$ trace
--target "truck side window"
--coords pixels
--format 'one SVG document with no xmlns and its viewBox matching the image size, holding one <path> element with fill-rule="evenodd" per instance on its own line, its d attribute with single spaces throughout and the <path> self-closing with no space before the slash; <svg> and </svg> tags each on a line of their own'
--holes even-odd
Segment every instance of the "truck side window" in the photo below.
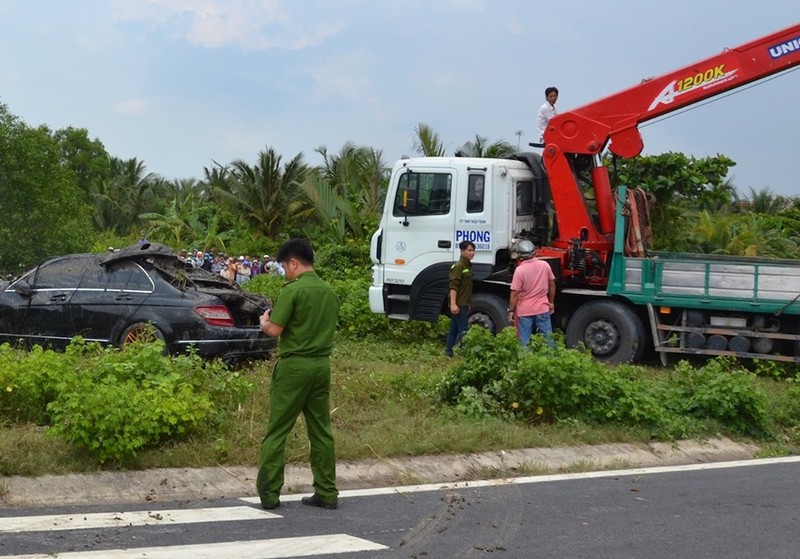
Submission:
<svg viewBox="0 0 800 559">
<path fill-rule="evenodd" d="M 448 173 L 420 173 L 410 172 L 400 176 L 392 215 L 399 217 L 404 216 L 444 215 L 450 213 L 452 176 Z"/>
<path fill-rule="evenodd" d="M 468 181 L 467 208 L 467 213 L 478 213 L 482 212 L 484 208 L 485 184 L 485 177 L 482 175 L 470 175 Z"/>
<path fill-rule="evenodd" d="M 527 216 L 533 214 L 533 185 L 532 181 L 517 181 L 515 186 L 516 192 L 516 216 Z"/>
</svg>

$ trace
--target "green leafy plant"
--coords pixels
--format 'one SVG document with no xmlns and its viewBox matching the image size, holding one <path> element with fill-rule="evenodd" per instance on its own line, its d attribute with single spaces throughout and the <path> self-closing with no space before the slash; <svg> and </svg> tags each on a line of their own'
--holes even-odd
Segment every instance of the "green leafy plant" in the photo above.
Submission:
<svg viewBox="0 0 800 559">
<path fill-rule="evenodd" d="M 551 348 L 541 336 L 535 336 L 527 351 L 520 347 L 513 329 L 508 328 L 495 337 L 480 329 L 469 330 L 460 353 L 463 359 L 448 370 L 437 387 L 439 398 L 471 417 L 490 417 L 513 418 L 531 423 L 574 421 L 596 424 L 616 423 L 632 427 L 643 427 L 659 438 L 683 437 L 702 431 L 704 423 L 713 422 L 734 432 L 758 436 L 768 436 L 767 397 L 755 382 L 755 376 L 731 361 L 716 358 L 697 370 L 683 361 L 671 376 L 655 379 L 646 376 L 642 368 L 629 365 L 610 367 L 593 359 L 589 353 L 568 349 L 561 343 Z"/>
<path fill-rule="evenodd" d="M 457 349 L 458 354 L 464 356 L 462 360 L 452 367 L 442 379 L 437 388 L 440 398 L 447 403 L 456 403 L 466 388 L 471 387 L 479 392 L 493 392 L 496 387 L 496 383 L 503 380 L 517 368 L 521 355 L 520 344 L 513 329 L 507 328 L 494 336 L 485 328 L 470 328 L 464 336 L 461 347 Z"/>
<path fill-rule="evenodd" d="M 713 419 L 740 433 L 762 436 L 768 432 L 768 399 L 766 394 L 756 383 L 756 376 L 742 368 L 735 359 L 722 357 L 710 360 L 702 368 L 694 369 L 685 360 L 676 366 L 673 375 L 675 390 L 673 401 L 679 412 Z"/>
<path fill-rule="evenodd" d="M 73 374 L 74 355 L 62 355 L 36 346 L 29 352 L 5 343 L 0 346 L 0 415 L 9 420 L 17 422 L 30 422 L 42 425 L 49 422 L 50 416 L 46 406 L 58 396 L 58 386 L 64 379 Z"/>
<path fill-rule="evenodd" d="M 206 362 L 194 353 L 175 356 L 163 355 L 163 342 L 133 343 L 123 351 L 104 347 L 76 338 L 63 354 L 37 347 L 28 353 L 5 344 L 0 347 L 0 412 L 7 420 L 50 424 L 48 433 L 89 451 L 102 463 L 109 460 L 123 461 L 136 455 L 139 450 L 166 440 L 176 440 L 219 424 L 229 409 L 235 409 L 253 389 L 251 383 L 239 373 L 230 371 L 219 361 Z"/>
</svg>

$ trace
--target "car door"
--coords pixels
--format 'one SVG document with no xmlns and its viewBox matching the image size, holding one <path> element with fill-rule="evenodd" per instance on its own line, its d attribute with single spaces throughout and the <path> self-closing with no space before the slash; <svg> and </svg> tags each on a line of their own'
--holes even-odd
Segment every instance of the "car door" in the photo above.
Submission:
<svg viewBox="0 0 800 559">
<path fill-rule="evenodd" d="M 132 260 L 123 260 L 106 265 L 97 265 L 91 272 L 85 275 L 69 306 L 69 310 L 76 332 L 86 339 L 103 343 L 116 343 L 122 327 L 135 317 L 140 308 L 154 291 L 154 283 L 142 266 Z"/>
<path fill-rule="evenodd" d="M 29 296 L 32 291 L 30 282 L 34 271 L 29 271 L 24 274 L 18 279 L 11 282 L 3 287 L 0 293 L 0 341 L 14 342 L 18 339 L 17 335 L 19 328 L 18 324 L 27 307 L 29 300 Z"/>
<path fill-rule="evenodd" d="M 43 263 L 32 272 L 10 286 L 4 295 L 16 302 L 15 317 L 10 326 L 10 336 L 16 339 L 23 339 L 28 343 L 56 347 L 66 347 L 74 334 L 72 324 L 66 309 L 77 288 L 87 260 L 81 254 L 59 258 Z"/>
</svg>

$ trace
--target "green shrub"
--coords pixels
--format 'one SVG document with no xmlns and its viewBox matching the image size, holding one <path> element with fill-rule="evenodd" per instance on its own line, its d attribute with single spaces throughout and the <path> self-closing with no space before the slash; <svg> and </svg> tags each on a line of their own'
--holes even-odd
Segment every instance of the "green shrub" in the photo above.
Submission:
<svg viewBox="0 0 800 559">
<path fill-rule="evenodd" d="M 387 315 L 372 313 L 369 303 L 369 288 L 373 279 L 368 257 L 368 243 L 349 241 L 344 246 L 329 245 L 319 251 L 315 268 L 320 277 L 329 283 L 340 299 L 340 313 L 338 335 L 351 339 L 391 338 L 414 343 L 422 339 L 429 340 L 443 339 L 447 326 L 446 318 L 434 323 L 419 321 L 400 321 L 388 319 Z M 244 289 L 264 295 L 274 301 L 278 298 L 284 278 L 268 275 L 258 275 L 245 284 Z"/>
<path fill-rule="evenodd" d="M 371 312 L 369 305 L 368 290 L 372 279 L 368 276 L 361 278 L 334 281 L 330 283 L 339 298 L 340 304 L 338 334 L 353 338 L 367 338 L 371 336 L 385 336 L 390 332 L 389 318 L 384 315 Z"/>
<path fill-rule="evenodd" d="M 29 422 L 41 425 L 49 423 L 50 417 L 47 406 L 58 395 L 58 385 L 67 377 L 73 375 L 73 358 L 37 346 L 28 352 L 5 343 L 0 346 L 0 416 L 15 422 Z"/>
<path fill-rule="evenodd" d="M 675 367 L 673 375 L 676 390 L 673 396 L 673 404 L 680 412 L 713 419 L 740 433 L 762 436 L 768 432 L 768 396 L 756 383 L 756 376 L 742 368 L 735 359 L 722 357 L 710 360 L 702 368 L 694 369 L 684 360 Z"/>
<path fill-rule="evenodd" d="M 80 381 L 73 385 L 73 389 L 51 403 L 54 423 L 50 433 L 95 454 L 101 463 L 111 460 L 120 461 L 133 456 L 143 447 L 150 446 L 169 438 L 178 438 L 184 436 L 207 420 L 214 410 L 208 395 L 194 392 L 190 385 L 170 377 L 154 378 L 145 382 L 107 380 L 99 383 L 87 377 L 80 377 Z"/>
<path fill-rule="evenodd" d="M 190 431 L 212 424 L 216 418 L 215 400 L 227 391 L 219 379 L 219 364 L 206 364 L 198 356 L 191 354 L 173 357 L 163 355 L 163 341 L 146 344 L 133 344 L 122 351 L 108 349 L 94 356 L 85 368 L 66 378 L 59 386 L 59 394 L 47 407 L 53 418 L 52 434 L 95 454 L 101 463 L 110 460 L 120 461 L 135 456 L 138 450 L 168 439 L 185 437 Z"/>
<path fill-rule="evenodd" d="M 329 244 L 318 249 L 315 255 L 316 259 L 315 268 L 321 277 L 329 282 L 366 278 L 371 281 L 371 263 L 369 255 L 369 239 L 356 241 L 349 238 L 345 244 Z"/>
<path fill-rule="evenodd" d="M 798 372 L 798 365 L 794 363 L 785 363 L 777 361 L 767 360 L 761 360 L 759 359 L 746 363 L 747 369 L 753 372 L 759 377 L 770 378 L 777 380 L 784 379 L 789 379 L 795 377 Z"/>
<path fill-rule="evenodd" d="M 466 335 L 460 353 L 462 360 L 448 370 L 437 386 L 439 399 L 476 418 L 491 416 L 520 419 L 529 422 L 556 421 L 579 421 L 596 424 L 613 423 L 646 428 L 655 436 L 662 438 L 686 437 L 701 431 L 707 423 L 714 422 L 732 431 L 760 436 L 768 434 L 767 396 L 755 383 L 755 376 L 725 360 L 712 360 L 699 370 L 694 370 L 685 362 L 680 364 L 672 376 L 655 379 L 648 378 L 640 367 L 628 365 L 611 367 L 592 358 L 589 353 L 568 349 L 561 343 L 551 348 L 541 336 L 534 336 L 527 352 L 521 348 L 513 329 L 507 329 L 494 337 L 484 329 L 472 328 Z"/>
<path fill-rule="evenodd" d="M 780 392 L 772 401 L 771 414 L 774 425 L 779 428 L 783 435 L 785 441 L 795 445 L 800 444 L 800 385 L 792 384 L 789 388 Z"/>
<path fill-rule="evenodd" d="M 280 292 L 281 287 L 286 280 L 283 277 L 270 274 L 258 274 L 250 279 L 242 288 L 246 291 L 260 294 L 270 299 L 274 302 L 277 298 Z"/>
<path fill-rule="evenodd" d="M 251 383 L 239 373 L 230 371 L 219 361 L 206 362 L 194 353 L 174 356 L 163 355 L 163 342 L 133 344 L 122 351 L 85 342 L 77 337 L 63 353 L 35 348 L 27 353 L 5 344 L 0 347 L 0 413 L 8 420 L 52 425 L 48 433 L 93 453 L 101 463 L 110 460 L 122 461 L 133 456 L 141 449 L 169 439 L 175 440 L 220 424 L 228 410 L 235 409 L 252 390 Z"/>
<path fill-rule="evenodd" d="M 480 393 L 487 393 L 499 404 L 508 397 L 503 394 L 492 394 L 495 390 L 499 390 L 498 383 L 506 379 L 513 371 L 517 370 L 521 354 L 520 344 L 513 329 L 507 328 L 494 336 L 485 328 L 470 328 L 465 335 L 461 346 L 455 350 L 463 359 L 448 370 L 437 387 L 438 394 L 442 401 L 451 404 L 457 403 L 465 389 L 471 388 Z M 468 391 L 466 397 L 475 399 L 475 393 Z"/>
</svg>

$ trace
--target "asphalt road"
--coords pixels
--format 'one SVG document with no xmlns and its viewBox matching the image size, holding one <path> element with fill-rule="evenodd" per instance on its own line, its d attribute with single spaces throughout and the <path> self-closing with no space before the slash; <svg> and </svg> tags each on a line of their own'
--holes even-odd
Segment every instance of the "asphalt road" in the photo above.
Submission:
<svg viewBox="0 0 800 559">
<path fill-rule="evenodd" d="M 300 505 L 298 495 L 286 497 L 281 507 L 271 512 L 260 510 L 253 499 L 209 499 L 141 505 L 0 509 L 0 556 L 35 559 L 59 552 L 58 558 L 168 558 L 242 557 L 264 559 L 269 557 L 392 558 L 504 557 L 603 558 L 797 558 L 800 554 L 800 458 L 576 474 L 454 485 L 438 485 L 343 492 L 338 511 L 326 511 Z"/>
</svg>

